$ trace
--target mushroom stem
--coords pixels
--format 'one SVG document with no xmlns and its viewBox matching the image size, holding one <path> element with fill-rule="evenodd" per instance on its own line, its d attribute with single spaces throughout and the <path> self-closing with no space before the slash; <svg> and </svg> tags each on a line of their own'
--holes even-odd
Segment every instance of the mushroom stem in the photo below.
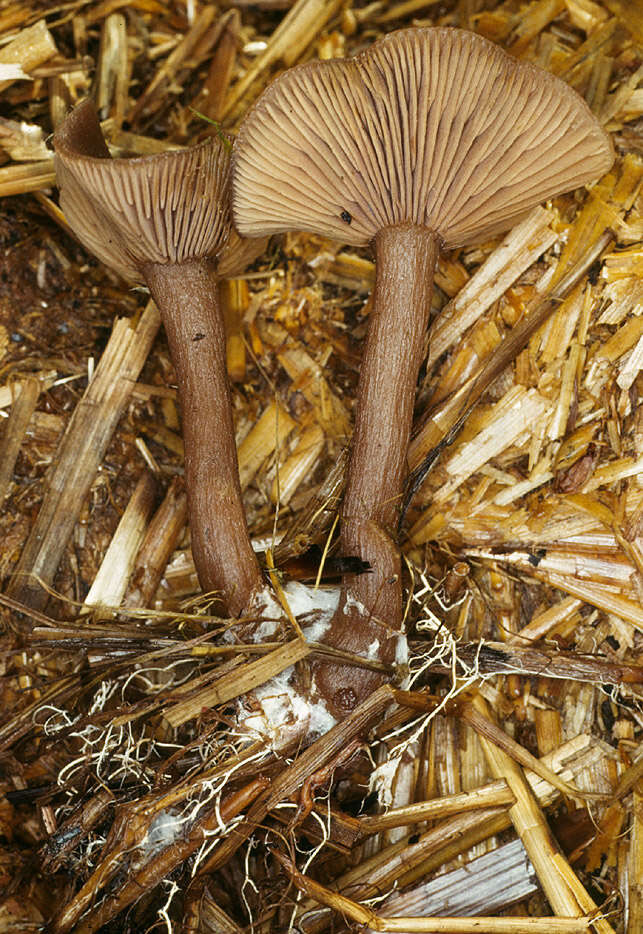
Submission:
<svg viewBox="0 0 643 934">
<path fill-rule="evenodd" d="M 343 583 L 345 592 L 365 607 L 367 613 L 398 629 L 402 613 L 401 563 L 399 550 L 394 540 L 407 470 L 407 452 L 411 431 L 416 383 L 424 352 L 439 239 L 428 229 L 411 224 L 384 228 L 375 236 L 376 276 L 372 308 L 358 389 L 356 415 L 347 485 L 343 503 L 341 535 L 343 553 L 360 557 L 371 565 L 371 573 L 348 576 Z"/>
<path fill-rule="evenodd" d="M 396 658 L 403 613 L 400 553 L 395 538 L 404 485 L 417 379 L 424 352 L 439 241 L 435 233 L 421 226 L 409 224 L 384 228 L 376 236 L 376 277 L 372 308 L 358 388 L 356 415 L 347 483 L 342 510 L 341 543 L 343 554 L 358 556 L 371 565 L 371 572 L 345 576 L 339 605 L 323 643 L 391 665 Z M 375 671 L 319 662 L 315 672 L 317 686 L 335 717 L 343 717 L 381 684 L 383 676 Z"/>
<path fill-rule="evenodd" d="M 261 572 L 250 543 L 242 499 L 226 365 L 226 340 L 215 263 L 210 258 L 175 264 L 149 263 L 143 269 L 145 279 L 160 310 L 177 376 L 183 426 L 186 484 L 190 508 L 192 550 L 200 585 L 206 591 L 219 591 L 229 614 L 236 616 L 249 606 L 253 596 L 263 588 Z"/>
</svg>

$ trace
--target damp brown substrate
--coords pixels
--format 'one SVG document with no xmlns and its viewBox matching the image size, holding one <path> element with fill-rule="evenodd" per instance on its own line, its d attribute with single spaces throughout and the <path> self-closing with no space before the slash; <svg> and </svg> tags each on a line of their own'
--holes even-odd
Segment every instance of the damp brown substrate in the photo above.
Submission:
<svg viewBox="0 0 643 934">
<path fill-rule="evenodd" d="M 176 265 L 149 264 L 143 272 L 161 313 L 177 377 L 182 414 L 186 484 L 189 502 L 192 550 L 201 587 L 206 591 L 220 591 L 228 613 L 235 616 L 243 611 L 263 585 L 260 569 L 250 544 L 241 493 L 226 366 L 224 325 L 219 305 L 218 284 L 214 263 L 208 259 Z"/>
</svg>

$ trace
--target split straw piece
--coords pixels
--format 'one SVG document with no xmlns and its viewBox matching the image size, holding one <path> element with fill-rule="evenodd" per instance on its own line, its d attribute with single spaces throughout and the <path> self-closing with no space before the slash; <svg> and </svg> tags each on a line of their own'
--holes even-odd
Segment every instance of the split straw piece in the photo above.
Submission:
<svg viewBox="0 0 643 934">
<path fill-rule="evenodd" d="M 643 929 L 643 785 L 639 781 L 634 789 L 632 805 L 632 830 L 628 866 L 629 912 L 627 934 L 639 934 Z"/>
<path fill-rule="evenodd" d="M 217 31 L 216 44 L 209 60 L 208 74 L 194 101 L 194 110 L 211 120 L 220 121 L 222 116 L 222 110 L 235 68 L 237 56 L 241 45 L 241 30 L 242 22 L 239 10 L 232 8 L 219 15 L 216 21 Z"/>
<path fill-rule="evenodd" d="M 293 390 L 300 392 L 313 408 L 318 422 L 329 436 L 344 441 L 350 432 L 351 424 L 350 416 L 343 401 L 331 389 L 325 376 L 323 367 L 307 353 L 301 343 L 296 342 L 293 347 L 290 342 L 276 357 L 293 382 Z"/>
<path fill-rule="evenodd" d="M 160 326 L 160 317 L 155 305 L 150 302 L 138 321 L 134 323 L 128 319 L 117 319 L 110 338 L 92 379 L 75 410 L 59 445 L 53 462 L 47 474 L 45 494 L 38 515 L 10 581 L 8 593 L 13 598 L 34 608 L 43 608 L 48 596 L 40 581 L 46 586 L 51 585 L 60 560 L 75 526 L 84 502 L 118 423 L 126 407 Z"/>
<path fill-rule="evenodd" d="M 147 529 L 135 562 L 125 599 L 126 605 L 146 607 L 151 605 L 161 580 L 164 571 L 187 521 L 187 499 L 182 478 L 176 476 L 169 486 L 163 501 L 154 515 Z"/>
<path fill-rule="evenodd" d="M 451 348 L 493 303 L 548 249 L 557 241 L 558 236 L 550 226 L 554 218 L 553 213 L 538 206 L 522 221 L 511 230 L 453 299 L 446 305 L 431 327 L 429 334 L 429 353 L 427 367 L 431 367 L 445 351 Z"/>
<path fill-rule="evenodd" d="M 11 411 L 4 430 L 4 435 L 0 444 L 0 508 L 9 492 L 13 472 L 28 426 L 36 407 L 42 386 L 41 381 L 36 377 L 28 377 L 19 383 L 13 384 L 10 388 L 14 396 L 12 402 Z"/>
<path fill-rule="evenodd" d="M 279 450 L 286 440 L 296 424 L 283 405 L 275 401 L 270 403 L 256 423 L 241 443 L 238 450 L 239 470 L 241 488 L 245 489 L 252 481 L 264 462 L 275 450 Z"/>
<path fill-rule="evenodd" d="M 444 872 L 433 873 L 401 891 L 395 892 L 378 905 L 378 912 L 388 917 L 406 916 L 433 917 L 446 915 L 444 906 L 448 905 L 448 915 L 453 917 L 468 916 L 495 916 L 519 902 L 525 903 L 527 899 L 538 891 L 537 878 L 519 840 L 514 839 L 506 843 L 501 843 L 489 850 L 486 846 L 478 848 L 484 850 L 479 856 L 467 854 L 464 861 L 458 861 L 450 868 L 446 864 Z"/>
<path fill-rule="evenodd" d="M 193 697 L 165 709 L 163 715 L 171 727 L 175 728 L 194 717 L 199 716 L 204 709 L 208 709 L 231 700 L 247 693 L 308 656 L 313 649 L 302 639 L 295 639 L 278 648 L 255 661 L 236 666 L 233 670 L 215 679 L 213 684 L 209 685 Z"/>
<path fill-rule="evenodd" d="M 229 378 L 233 382 L 243 382 L 246 371 L 246 351 L 242 329 L 242 322 L 243 316 L 249 305 L 249 292 L 247 283 L 239 279 L 228 279 L 223 282 L 220 289 L 226 336 L 226 366 Z"/>
<path fill-rule="evenodd" d="M 444 460 L 443 467 L 447 474 L 446 482 L 442 484 L 433 497 L 433 502 L 439 504 L 449 501 L 457 489 L 474 473 L 513 444 L 525 432 L 525 426 L 537 423 L 546 414 L 549 402 L 534 389 L 526 389 L 519 385 L 512 387 L 494 407 L 492 415 L 483 429 L 471 440 L 461 445 L 449 457 Z"/>
<path fill-rule="evenodd" d="M 245 72 L 243 76 L 231 90 L 221 112 L 221 118 L 229 115 L 247 92 L 256 79 L 275 62 L 282 60 L 289 66 L 296 62 L 300 55 L 319 33 L 328 21 L 341 8 L 341 0 L 297 0 L 291 8 L 270 38 L 266 48 Z"/>
<path fill-rule="evenodd" d="M 359 824 L 364 832 L 370 834 L 393 828 L 411 825 L 417 823 L 471 810 L 515 804 L 515 797 L 504 780 L 500 780 L 483 787 L 460 793 L 420 802 L 396 808 L 391 808 L 383 814 L 369 815 L 359 818 Z M 557 784 L 560 779 L 556 776 Z"/>
<path fill-rule="evenodd" d="M 28 78 L 31 71 L 52 57 L 58 51 L 52 36 L 44 20 L 39 20 L 35 24 L 20 31 L 12 41 L 0 49 L 0 94 L 14 81 Z M 7 74 L 11 69 L 15 70 L 13 76 L 3 80 L 3 69 Z"/>
<path fill-rule="evenodd" d="M 318 423 L 314 423 L 300 432 L 295 449 L 288 457 L 276 476 L 271 489 L 271 501 L 276 504 L 287 505 L 301 483 L 310 477 L 324 448 L 325 436 L 322 428 Z"/>
<path fill-rule="evenodd" d="M 127 21 L 123 11 L 118 10 L 107 15 L 102 22 L 97 71 L 95 82 L 95 97 L 96 107 L 99 114 L 112 114 L 112 126 L 119 129 L 123 121 L 127 105 L 130 65 L 128 59 Z"/>
<path fill-rule="evenodd" d="M 137 484 L 108 547 L 85 601 L 85 608 L 103 606 L 118 607 L 125 593 L 131 572 L 145 533 L 146 526 L 153 511 L 157 490 L 157 480 L 150 471 L 145 470 Z"/>
<path fill-rule="evenodd" d="M 5 197 L 37 191 L 44 188 L 52 187 L 55 182 L 55 175 L 52 158 L 41 162 L 22 164 L 11 164 L 0 168 L 0 197 Z"/>
</svg>

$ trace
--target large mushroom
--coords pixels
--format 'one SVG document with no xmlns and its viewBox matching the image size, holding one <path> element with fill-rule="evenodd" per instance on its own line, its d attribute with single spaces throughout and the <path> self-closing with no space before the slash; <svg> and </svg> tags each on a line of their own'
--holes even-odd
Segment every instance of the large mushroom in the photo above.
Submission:
<svg viewBox="0 0 643 934">
<path fill-rule="evenodd" d="M 395 536 L 407 466 L 406 461 L 416 384 L 425 342 L 435 265 L 439 250 L 469 244 L 507 229 L 538 202 L 593 180 L 609 169 L 613 158 L 610 142 L 582 99 L 563 82 L 531 64 L 516 61 L 493 44 L 472 33 L 448 28 L 421 28 L 395 32 L 352 59 L 307 63 L 282 74 L 266 90 L 241 125 L 233 157 L 233 217 L 242 236 L 261 236 L 289 230 L 308 231 L 357 246 L 375 245 L 376 279 L 359 383 L 352 448 L 341 519 L 342 553 L 357 556 L 370 564 L 372 573 L 346 576 L 339 607 L 324 641 L 336 647 L 391 663 L 395 656 L 402 619 L 401 559 Z M 374 689 L 381 676 L 343 666 L 323 665 L 316 672 L 317 685 L 340 716 Z"/>
<path fill-rule="evenodd" d="M 62 208 L 76 235 L 91 252 L 129 281 L 147 284 L 160 310 L 177 376 L 182 415 L 192 548 L 200 584 L 205 591 L 218 591 L 225 609 L 234 616 L 249 608 L 263 589 L 263 578 L 250 542 L 242 500 L 226 366 L 224 325 L 218 299 L 218 258 L 228 276 L 248 258 L 248 244 L 233 234 L 226 254 L 231 227 L 229 204 L 230 167 L 229 148 L 217 137 L 193 148 L 144 157 L 111 159 L 93 104 L 87 99 L 72 111 L 54 135 L 56 173 Z"/>
</svg>

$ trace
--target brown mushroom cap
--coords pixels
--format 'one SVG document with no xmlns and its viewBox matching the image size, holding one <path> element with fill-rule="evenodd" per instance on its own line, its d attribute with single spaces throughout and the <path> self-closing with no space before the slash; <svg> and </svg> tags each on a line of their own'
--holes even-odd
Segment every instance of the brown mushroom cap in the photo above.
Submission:
<svg viewBox="0 0 643 934">
<path fill-rule="evenodd" d="M 235 224 L 243 236 L 260 236 L 296 229 L 332 237 L 354 245 L 365 245 L 384 227 L 406 223 L 420 224 L 438 233 L 447 249 L 505 230 L 535 204 L 594 179 L 609 169 L 613 160 L 611 143 L 583 100 L 567 84 L 532 64 L 516 61 L 498 47 L 475 34 L 452 28 L 417 28 L 394 32 L 352 59 L 308 63 L 285 72 L 271 84 L 242 123 L 233 156 L 233 211 Z"/>
<path fill-rule="evenodd" d="M 77 106 L 54 135 L 55 164 L 63 211 L 81 241 L 95 255 L 130 281 L 143 282 L 142 267 L 148 263 L 179 263 L 217 254 L 225 245 L 230 229 L 229 204 L 230 165 L 229 153 L 217 137 L 192 148 L 141 157 L 110 159 L 94 106 L 88 99 Z"/>
</svg>

